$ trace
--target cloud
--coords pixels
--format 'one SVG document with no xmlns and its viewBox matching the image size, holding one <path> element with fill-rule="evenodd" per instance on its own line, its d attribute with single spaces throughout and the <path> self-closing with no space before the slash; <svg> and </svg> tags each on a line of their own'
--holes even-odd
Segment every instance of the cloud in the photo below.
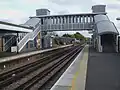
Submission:
<svg viewBox="0 0 120 90">
<path fill-rule="evenodd" d="M 63 11 L 60 11 L 57 13 L 61 15 L 62 14 L 68 14 L 70 12 L 67 10 L 61 10 Z"/>
<path fill-rule="evenodd" d="M 116 4 L 118 3 L 114 4 L 108 4 L 107 7 L 109 9 L 115 9 L 116 11 L 116 9 L 120 10 L 120 3 Z"/>
<path fill-rule="evenodd" d="M 81 10 L 79 11 L 83 10 L 81 11 L 87 11 L 91 10 L 92 2 L 92 0 L 89 0 L 89 4 L 88 2 L 87 4 L 88 0 L 48 0 L 51 2 L 61 6 L 62 8 L 63 6 L 68 8 L 69 10 L 73 8 L 75 10 L 76 10 L 75 6 L 76 8 L 77 6 L 77 11 Z"/>
<path fill-rule="evenodd" d="M 23 17 L 25 20 L 25 17 L 28 18 L 28 15 L 25 13 L 21 11 L 15 10 L 0 10 L 1 14 L 0 15 L 0 20 L 8 21 L 13 23 L 17 23 L 18 24 L 23 23 L 24 19 L 23 21 Z"/>
<path fill-rule="evenodd" d="M 29 4 L 32 3 L 30 4 L 40 3 L 42 1 L 40 0 L 25 0 L 23 1 Z"/>
</svg>

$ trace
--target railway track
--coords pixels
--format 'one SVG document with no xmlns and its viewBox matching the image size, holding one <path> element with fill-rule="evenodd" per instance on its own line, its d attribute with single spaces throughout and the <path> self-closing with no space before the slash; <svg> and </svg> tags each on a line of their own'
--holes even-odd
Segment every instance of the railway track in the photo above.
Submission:
<svg viewBox="0 0 120 90">
<path fill-rule="evenodd" d="M 36 66 L 37 64 L 39 64 L 39 63 L 44 63 L 45 62 L 47 64 L 45 61 L 45 60 L 50 61 L 50 60 L 48 60 L 49 58 L 53 58 L 53 59 L 59 57 L 59 56 L 62 53 L 65 54 L 63 52 L 68 50 L 67 48 L 62 51 L 60 50 L 61 51 L 54 52 L 49 54 L 49 55 L 46 55 L 46 56 L 42 57 L 35 61 L 35 62 L 32 62 L 21 67 L 19 67 L 12 70 L 0 74 L 0 81 L 2 81 L 5 80 L 6 78 L 11 77 L 13 74 L 18 74 L 19 72 L 26 70 L 29 68 L 33 66 Z M 53 58 L 53 57 L 55 57 Z M 0 86 L 0 87 L 2 87 Z M 44 64 L 43 65 L 44 65 Z M 1 83 L 1 82 L 0 82 Z"/>
<path fill-rule="evenodd" d="M 17 68 L 12 70 L 11 71 L 0 74 L 0 89 L 5 90 L 30 90 L 28 89 L 35 90 L 40 89 L 51 77 L 63 67 L 64 67 L 65 64 L 69 62 L 72 58 L 76 56 L 77 54 L 81 49 L 81 47 L 79 46 L 74 46 L 76 47 L 72 47 L 68 49 L 58 52 L 49 56 L 42 58 L 43 59 L 36 61 L 38 62 L 31 63 L 22 67 Z"/>
</svg>

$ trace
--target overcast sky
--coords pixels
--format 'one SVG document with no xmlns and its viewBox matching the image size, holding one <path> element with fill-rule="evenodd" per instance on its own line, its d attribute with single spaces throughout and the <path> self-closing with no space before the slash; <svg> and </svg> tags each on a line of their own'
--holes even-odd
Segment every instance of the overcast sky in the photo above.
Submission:
<svg viewBox="0 0 120 90">
<path fill-rule="evenodd" d="M 45 8 L 49 9 L 51 12 L 51 14 L 60 14 L 75 13 L 79 13 L 92 12 L 91 9 L 92 5 L 101 4 L 107 5 L 106 6 L 106 10 L 110 19 L 110 20 L 114 22 L 118 28 L 119 29 L 118 21 L 116 21 L 116 17 L 119 17 L 120 15 L 120 0 L 0 0 L 0 20 L 5 21 L 6 21 L 18 24 L 22 24 L 26 22 L 29 18 L 29 16 L 35 16 L 36 12 L 36 9 Z"/>
</svg>

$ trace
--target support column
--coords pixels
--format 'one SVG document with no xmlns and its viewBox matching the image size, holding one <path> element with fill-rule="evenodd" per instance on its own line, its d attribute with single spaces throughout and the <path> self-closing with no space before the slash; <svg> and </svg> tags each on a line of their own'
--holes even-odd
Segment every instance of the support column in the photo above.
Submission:
<svg viewBox="0 0 120 90">
<path fill-rule="evenodd" d="M 71 16 L 67 17 L 69 18 L 69 22 L 68 22 L 70 25 L 71 21 Z"/>
<path fill-rule="evenodd" d="M 57 18 L 55 16 L 55 24 L 57 24 Z"/>
<path fill-rule="evenodd" d="M 54 24 L 56 24 L 56 17 L 54 17 Z"/>
<path fill-rule="evenodd" d="M 92 19 L 93 19 L 91 15 L 90 18 L 90 23 L 94 22 L 93 21 Z"/>
<path fill-rule="evenodd" d="M 60 21 L 60 24 L 62 24 L 62 17 L 59 17 Z"/>
<path fill-rule="evenodd" d="M 78 19 L 77 18 L 79 17 L 75 16 L 75 22 L 78 23 Z"/>
<path fill-rule="evenodd" d="M 57 24 L 59 24 L 59 17 L 56 17 L 57 21 Z"/>
<path fill-rule="evenodd" d="M 66 19 L 66 23 L 69 24 L 69 16 L 67 16 Z"/>
<path fill-rule="evenodd" d="M 55 16 L 55 24 L 57 24 L 57 18 Z"/>
<path fill-rule="evenodd" d="M 5 43 L 5 37 L 3 37 L 2 40 L 2 44 L 3 46 L 2 51 L 5 51 L 5 45 L 4 47 Z"/>
<path fill-rule="evenodd" d="M 101 36 L 98 36 L 98 48 L 99 52 L 102 52 L 101 40 Z"/>
<path fill-rule="evenodd" d="M 88 23 L 88 16 L 86 16 L 86 23 Z"/>
<path fill-rule="evenodd" d="M 62 17 L 61 16 L 59 17 L 60 21 L 60 30 L 62 30 Z"/>
<path fill-rule="evenodd" d="M 64 17 L 62 17 L 62 24 L 66 23 L 65 22 Z"/>
<path fill-rule="evenodd" d="M 82 23 L 82 17 L 80 15 L 80 23 Z"/>
<path fill-rule="evenodd" d="M 0 52 L 4 51 L 3 50 L 3 44 L 4 46 L 3 42 L 3 39 L 5 38 L 1 37 L 0 38 Z"/>
<path fill-rule="evenodd" d="M 52 19 L 53 18 L 49 17 L 49 23 L 50 21 L 49 26 L 49 30 L 51 30 Z"/>
<path fill-rule="evenodd" d="M 71 16 L 71 23 L 73 23 L 73 16 Z"/>
<path fill-rule="evenodd" d="M 83 23 L 85 23 L 85 16 L 81 17 L 83 18 L 82 21 L 83 19 Z"/>
<path fill-rule="evenodd" d="M 53 20 L 53 24 L 55 24 L 55 22 L 54 18 L 52 18 Z"/>
<path fill-rule="evenodd" d="M 42 40 L 43 36 L 42 35 L 42 30 L 40 33 L 40 48 L 42 49 L 43 46 L 41 45 L 43 44 Z"/>
<path fill-rule="evenodd" d="M 51 16 L 50 18 L 51 22 L 51 24 L 53 24 L 53 20 Z"/>
<path fill-rule="evenodd" d="M 67 17 L 65 15 L 64 20 L 65 18 L 65 25 L 67 22 Z"/>
<path fill-rule="evenodd" d="M 75 23 L 74 17 L 75 18 L 73 15 L 73 23 Z"/>
<path fill-rule="evenodd" d="M 118 34 L 116 37 L 116 52 L 118 52 Z"/>
<path fill-rule="evenodd" d="M 19 35 L 17 31 L 17 55 L 19 52 L 19 48 L 18 43 Z"/>
</svg>

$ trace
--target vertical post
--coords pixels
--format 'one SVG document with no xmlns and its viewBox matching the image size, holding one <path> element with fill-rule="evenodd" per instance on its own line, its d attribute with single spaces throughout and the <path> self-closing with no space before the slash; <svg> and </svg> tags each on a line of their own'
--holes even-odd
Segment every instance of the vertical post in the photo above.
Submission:
<svg viewBox="0 0 120 90">
<path fill-rule="evenodd" d="M 54 17 L 52 18 L 53 20 L 53 25 L 54 23 Z"/>
<path fill-rule="evenodd" d="M 98 48 L 99 52 L 102 52 L 102 48 L 101 41 L 101 36 L 98 36 Z"/>
<path fill-rule="evenodd" d="M 92 19 L 93 19 L 91 15 L 90 18 L 90 23 L 94 22 L 93 21 Z"/>
<path fill-rule="evenodd" d="M 76 16 L 75 19 L 76 19 L 76 23 L 78 23 L 78 16 Z"/>
<path fill-rule="evenodd" d="M 51 30 L 52 20 L 51 16 L 49 19 L 49 30 Z"/>
<path fill-rule="evenodd" d="M 17 33 L 17 55 L 19 52 L 18 42 L 19 36 L 17 31 Z"/>
<path fill-rule="evenodd" d="M 63 25 L 65 21 L 64 20 L 64 15 L 62 18 L 62 23 Z"/>
<path fill-rule="evenodd" d="M 85 23 L 85 16 L 81 17 L 83 18 L 83 23 Z"/>
<path fill-rule="evenodd" d="M 69 31 L 69 16 L 67 16 L 67 28 Z"/>
<path fill-rule="evenodd" d="M 86 16 L 86 23 L 88 23 L 88 16 Z"/>
<path fill-rule="evenodd" d="M 72 20 L 73 16 L 71 16 L 70 20 L 72 24 L 73 22 L 73 18 Z"/>
<path fill-rule="evenodd" d="M 62 17 L 60 17 L 60 30 L 62 30 L 62 23 L 63 25 L 62 21 Z"/>
<path fill-rule="evenodd" d="M 60 18 L 56 17 L 56 24 L 59 24 L 59 19 Z"/>
<path fill-rule="evenodd" d="M 2 51 L 5 51 L 5 45 L 4 47 L 5 43 L 5 37 L 2 36 Z"/>
<path fill-rule="evenodd" d="M 70 23 L 69 16 L 67 16 L 67 24 L 69 24 Z"/>
<path fill-rule="evenodd" d="M 61 17 L 59 17 L 59 24 L 61 24 Z"/>
<path fill-rule="evenodd" d="M 1 38 L 1 49 L 3 52 L 3 35 Z"/>
<path fill-rule="evenodd" d="M 42 49 L 42 43 L 43 45 L 42 38 L 42 30 L 40 33 L 40 49 Z"/>
<path fill-rule="evenodd" d="M 81 16 L 79 16 L 79 23 L 81 23 Z"/>
<path fill-rule="evenodd" d="M 120 51 L 118 49 L 118 34 L 116 37 L 116 52 Z"/>
</svg>

